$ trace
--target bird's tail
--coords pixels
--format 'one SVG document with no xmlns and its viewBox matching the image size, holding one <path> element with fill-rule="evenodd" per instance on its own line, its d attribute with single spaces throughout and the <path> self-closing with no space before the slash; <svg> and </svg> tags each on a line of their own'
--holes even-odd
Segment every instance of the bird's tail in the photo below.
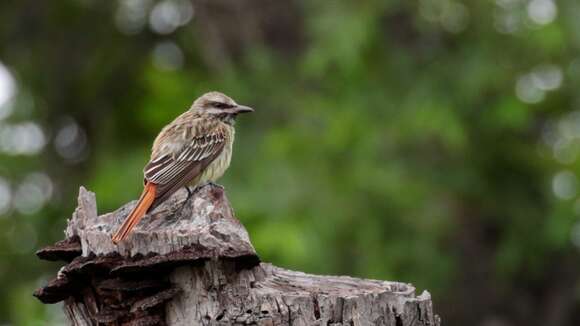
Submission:
<svg viewBox="0 0 580 326">
<path fill-rule="evenodd" d="M 141 219 L 147 212 L 153 203 L 155 199 L 156 195 L 156 185 L 148 182 L 145 186 L 145 188 L 136 206 L 125 220 L 119 229 L 115 233 L 112 237 L 112 241 L 116 244 L 121 241 L 127 238 L 131 231 L 138 223 Z"/>
</svg>

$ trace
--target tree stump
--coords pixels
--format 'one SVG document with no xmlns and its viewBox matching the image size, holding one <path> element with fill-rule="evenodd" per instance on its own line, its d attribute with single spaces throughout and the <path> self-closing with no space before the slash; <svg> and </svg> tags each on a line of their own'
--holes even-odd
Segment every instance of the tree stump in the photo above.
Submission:
<svg viewBox="0 0 580 326">
<path fill-rule="evenodd" d="M 169 200 L 144 217 L 129 238 L 117 246 L 111 242 L 110 236 L 135 205 L 135 201 L 127 204 L 114 212 L 98 216 L 95 195 L 81 186 L 76 209 L 66 228 L 64 240 L 38 251 L 37 255 L 42 259 L 67 262 L 54 279 L 33 294 L 44 303 L 64 302 L 65 314 L 71 325 L 333 325 L 439 326 L 441 321 L 433 312 L 430 295 L 427 291 L 415 296 L 415 289 L 411 284 L 331 276 L 319 276 L 286 270 L 260 261 L 249 239 L 247 231 L 235 217 L 223 189 L 215 184 L 201 187 L 191 198 L 183 188 Z"/>
</svg>

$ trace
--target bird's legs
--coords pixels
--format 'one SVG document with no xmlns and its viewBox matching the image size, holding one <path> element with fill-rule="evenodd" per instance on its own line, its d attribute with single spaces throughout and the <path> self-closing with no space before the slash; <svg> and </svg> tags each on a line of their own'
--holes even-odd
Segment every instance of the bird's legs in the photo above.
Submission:
<svg viewBox="0 0 580 326">
<path fill-rule="evenodd" d="M 185 201 L 185 202 L 190 201 L 188 200 L 192 197 L 196 190 L 196 188 L 193 190 L 191 190 L 189 186 L 185 186 L 186 189 L 188 193 L 188 195 Z"/>
<path fill-rule="evenodd" d="M 185 190 L 186 189 L 188 194 L 186 198 L 183 202 L 181 206 L 175 213 L 177 215 L 181 215 L 182 211 L 189 201 L 193 196 L 198 189 L 198 187 L 196 187 L 192 190 L 189 186 L 185 186 Z"/>
<path fill-rule="evenodd" d="M 224 190 L 224 187 L 220 185 L 210 181 L 211 182 L 204 183 L 200 185 L 194 186 L 195 187 L 185 186 L 185 188 L 188 193 L 187 197 L 180 208 L 178 209 L 177 213 L 180 214 L 190 199 L 202 188 L 209 185 L 214 186 L 223 190 Z"/>
</svg>

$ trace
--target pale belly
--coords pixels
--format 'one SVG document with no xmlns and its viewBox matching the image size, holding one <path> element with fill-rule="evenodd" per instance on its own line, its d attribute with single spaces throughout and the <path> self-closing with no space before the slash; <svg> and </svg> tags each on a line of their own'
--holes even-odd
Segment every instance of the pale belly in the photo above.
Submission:
<svg viewBox="0 0 580 326">
<path fill-rule="evenodd" d="M 204 184 L 208 182 L 214 182 L 222 176 L 230 165 L 232 155 L 233 143 L 233 133 L 231 134 L 232 139 L 229 142 L 218 157 L 212 162 L 208 165 L 204 172 L 199 177 L 192 181 L 191 185 L 195 186 Z"/>
</svg>

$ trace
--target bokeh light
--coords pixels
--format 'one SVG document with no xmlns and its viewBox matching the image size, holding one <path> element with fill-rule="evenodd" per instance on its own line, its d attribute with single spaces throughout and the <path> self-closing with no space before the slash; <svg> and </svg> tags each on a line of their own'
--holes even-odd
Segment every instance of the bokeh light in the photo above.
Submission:
<svg viewBox="0 0 580 326">
<path fill-rule="evenodd" d="M 136 34 L 143 30 L 148 21 L 148 13 L 152 3 L 152 0 L 121 0 L 119 3 L 115 16 L 116 27 L 122 32 L 128 35 Z"/>
<path fill-rule="evenodd" d="M 45 135 L 41 127 L 37 123 L 30 121 L 10 125 L 8 124 L 0 125 L 0 151 L 10 155 L 34 155 L 40 153 L 46 144 L 46 140 Z"/>
<path fill-rule="evenodd" d="M 574 173 L 570 171 L 560 171 L 553 177 L 552 186 L 554 194 L 559 198 L 565 200 L 574 198 L 577 192 L 577 179 Z"/>
<path fill-rule="evenodd" d="M 72 118 L 64 118 L 54 140 L 55 151 L 68 162 L 73 163 L 77 163 L 82 161 L 87 158 L 89 151 L 86 133 Z"/>
<path fill-rule="evenodd" d="M 163 71 L 172 71 L 180 69 L 184 64 L 184 55 L 181 49 L 174 42 L 166 41 L 157 44 L 153 50 L 152 57 L 153 55 L 153 63 L 156 68 Z"/>
<path fill-rule="evenodd" d="M 14 79 L 11 74 L 6 67 L 0 61 L 0 108 L 7 104 L 8 101 L 15 95 L 16 89 L 15 83 Z M 0 116 L 4 116 L 6 114 L 1 114 L 2 110 L 0 110 Z"/>
<path fill-rule="evenodd" d="M 553 0 L 531 0 L 528 5 L 527 10 L 529 16 L 532 21 L 537 24 L 542 25 L 546 25 L 552 22 L 556 19 L 558 11 L 556 4 Z"/>
<path fill-rule="evenodd" d="M 53 192 L 53 184 L 49 176 L 44 173 L 36 172 L 28 175 L 21 183 L 18 187 L 15 194 L 14 203 L 15 208 L 17 209 L 19 213 L 27 215 L 37 213 L 44 205 L 47 202 L 51 199 Z"/>
<path fill-rule="evenodd" d="M 151 11 L 149 17 L 149 25 L 154 32 L 160 34 L 169 34 L 175 31 L 179 27 L 185 25 L 192 19 L 194 11 L 191 1 L 183 0 L 165 0 L 156 4 Z"/>
<path fill-rule="evenodd" d="M 0 217 L 4 216 L 10 211 L 11 205 L 12 194 L 11 187 L 9 183 L 5 178 L 1 177 L 0 178 Z"/>
</svg>

